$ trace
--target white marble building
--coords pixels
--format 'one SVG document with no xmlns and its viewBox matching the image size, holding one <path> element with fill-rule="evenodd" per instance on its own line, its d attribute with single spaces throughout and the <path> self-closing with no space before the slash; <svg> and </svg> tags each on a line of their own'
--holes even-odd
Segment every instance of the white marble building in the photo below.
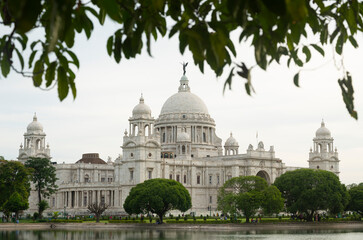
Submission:
<svg viewBox="0 0 363 240">
<path fill-rule="evenodd" d="M 124 213 L 122 206 L 131 188 L 137 184 L 152 178 L 162 178 L 173 179 L 183 184 L 188 190 L 192 198 L 192 211 L 198 214 L 216 211 L 218 188 L 227 180 L 233 177 L 255 175 L 263 177 L 270 185 L 279 176 L 288 170 L 296 169 L 296 167 L 286 167 L 282 160 L 276 157 L 274 147 L 265 148 L 261 141 L 256 148 L 249 144 L 246 153 L 240 154 L 238 142 L 231 135 L 225 142 L 223 151 L 222 140 L 216 134 L 216 125 L 205 104 L 199 97 L 191 93 L 188 78 L 184 74 L 180 81 L 179 91 L 167 99 L 157 119 L 152 118 L 150 107 L 145 104 L 143 96 L 133 110 L 132 115 L 129 119 L 129 129 L 124 131 L 122 153 L 114 162 L 109 158 L 107 162 L 99 158 L 98 153 L 91 153 L 83 154 L 82 158 L 74 163 L 55 164 L 57 172 L 59 191 L 48 199 L 50 208 L 47 212 L 60 211 L 65 211 L 71 214 L 87 214 L 87 204 L 94 202 L 105 202 L 109 205 L 108 214 L 120 214 Z M 330 132 L 322 121 L 321 127 L 316 131 L 316 136 L 313 140 L 314 146 L 310 151 L 308 163 L 310 168 L 329 170 L 339 175 L 339 162 L 337 150 L 333 151 L 333 139 Z M 24 143 L 20 147 L 18 160 L 23 162 L 30 157 L 50 157 L 49 145 L 45 145 L 45 134 L 35 115 L 33 121 L 28 126 L 27 131 L 24 135 Z M 33 191 L 30 198 L 30 207 L 28 212 L 36 211 L 36 196 Z"/>
</svg>

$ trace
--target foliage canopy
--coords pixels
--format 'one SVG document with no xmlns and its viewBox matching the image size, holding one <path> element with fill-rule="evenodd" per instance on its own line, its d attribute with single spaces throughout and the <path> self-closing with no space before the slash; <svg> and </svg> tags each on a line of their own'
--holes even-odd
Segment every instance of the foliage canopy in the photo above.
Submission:
<svg viewBox="0 0 363 240">
<path fill-rule="evenodd" d="M 74 98 L 76 97 L 75 75 L 74 70 L 81 67 L 77 56 L 72 50 L 76 35 L 83 33 L 90 38 L 94 29 L 94 20 L 104 25 L 106 17 L 118 24 L 119 28 L 108 40 L 106 44 L 107 53 L 118 62 L 123 58 L 135 58 L 145 47 L 151 56 L 151 41 L 163 37 L 172 37 L 178 34 L 179 42 L 179 50 L 183 54 L 187 48 L 192 52 L 195 63 L 203 73 L 205 64 L 208 64 L 218 77 L 227 69 L 229 73 L 224 86 L 231 88 L 232 78 L 237 75 L 245 80 L 245 89 L 248 94 L 252 94 L 251 69 L 255 66 L 246 66 L 244 59 L 236 59 L 235 43 L 231 41 L 230 36 L 235 30 L 239 35 L 239 41 L 251 42 L 254 49 L 254 56 L 257 66 L 264 70 L 273 62 L 279 63 L 282 57 L 286 58 L 288 67 L 292 62 L 300 67 L 309 62 L 314 51 L 324 56 L 323 45 L 334 45 L 334 53 L 342 56 L 344 47 L 349 42 L 353 47 L 358 48 L 356 37 L 363 29 L 363 3 L 357 0 L 345 1 L 315 0 L 243 0 L 239 1 L 231 0 L 220 1 L 208 0 L 156 0 L 152 1 L 126 0 L 93 0 L 89 1 L 75 0 L 13 0 L 0 2 L 2 23 L 8 31 L 0 35 L 0 57 L 1 73 L 5 78 L 11 70 L 32 78 L 35 87 L 45 86 L 47 88 L 57 86 L 60 100 L 66 98 L 70 89 Z M 342 69 L 342 77 L 338 81 L 343 96 L 343 100 L 350 115 L 357 119 L 358 115 L 354 107 L 354 91 L 350 73 Z M 28 33 L 35 28 L 44 31 L 44 38 L 28 41 Z M 299 72 L 293 78 L 294 85 L 299 86 Z M 24 59 L 23 53 L 26 49 L 31 51 L 28 59 Z M 311 35 L 316 36 L 317 40 L 309 41 Z"/>
<path fill-rule="evenodd" d="M 191 208 L 191 198 L 187 189 L 180 183 L 174 180 L 166 179 L 151 179 L 139 184 L 132 188 L 124 203 L 123 207 L 128 214 L 146 214 L 153 213 L 158 215 L 162 224 L 163 220 L 163 217 L 168 211 L 173 210 L 179 210 L 184 212 Z"/>
<path fill-rule="evenodd" d="M 359 183 L 361 184 L 352 187 L 348 190 L 349 196 L 350 194 L 350 199 L 349 203 L 347 207 L 347 210 L 354 211 L 363 216 L 363 183 Z"/>
<path fill-rule="evenodd" d="M 15 209 L 8 204 L 15 204 L 20 202 L 17 195 L 19 195 L 23 198 L 24 202 L 24 206 L 28 204 L 28 199 L 30 192 L 30 173 L 26 167 L 21 163 L 17 161 L 8 161 L 2 160 L 0 163 L 0 209 L 7 208 L 10 212 L 10 208 Z M 6 203 L 12 196 L 13 201 Z M 8 203 L 7 207 L 3 206 Z M 25 210 L 20 208 L 19 208 L 19 210 Z"/>
<path fill-rule="evenodd" d="M 52 165 L 50 160 L 46 158 L 31 158 L 24 164 L 28 168 L 32 171 L 31 179 L 34 184 L 38 197 L 38 213 L 41 214 L 46 207 L 42 202 L 42 198 L 48 197 L 57 191 L 58 187 L 56 184 L 57 179 L 56 174 L 56 168 Z"/>
<path fill-rule="evenodd" d="M 236 214 L 244 214 L 246 218 L 246 222 L 249 222 L 250 217 L 254 216 L 258 209 L 262 208 L 266 214 L 277 213 L 281 211 L 283 207 L 283 199 L 279 190 L 274 186 L 268 186 L 267 182 L 263 178 L 256 176 L 242 176 L 240 177 L 236 177 L 229 180 L 219 189 L 218 198 L 218 209 L 225 213 L 228 213 L 233 216 Z"/>
<path fill-rule="evenodd" d="M 340 183 L 339 178 L 332 172 L 322 170 L 304 169 L 297 169 L 299 170 L 289 171 L 283 174 L 275 180 L 274 184 L 281 192 L 286 201 L 287 211 L 293 213 L 304 213 L 306 216 L 308 221 L 311 221 L 317 210 L 327 210 L 334 214 L 336 214 L 344 210 L 349 200 L 349 196 L 344 185 Z"/>
</svg>

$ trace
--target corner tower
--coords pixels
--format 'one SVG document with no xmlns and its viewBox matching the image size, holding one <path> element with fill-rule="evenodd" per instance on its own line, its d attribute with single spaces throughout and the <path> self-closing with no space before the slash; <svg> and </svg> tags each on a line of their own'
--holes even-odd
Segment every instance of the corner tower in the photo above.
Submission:
<svg viewBox="0 0 363 240">
<path fill-rule="evenodd" d="M 24 163 L 31 157 L 33 157 L 46 158 L 51 159 L 50 153 L 49 144 L 45 145 L 45 139 L 46 135 L 43 131 L 43 127 L 42 124 L 37 121 L 37 117 L 35 113 L 33 119 L 33 120 L 27 127 L 27 131 L 24 135 L 24 143 L 21 143 L 20 147 L 19 152 L 18 160 Z"/>
<path fill-rule="evenodd" d="M 334 173 L 339 176 L 339 161 L 338 155 L 337 148 L 333 146 L 334 139 L 331 136 L 330 130 L 325 127 L 324 121 L 322 121 L 321 126 L 318 130 L 317 128 L 315 139 L 314 137 L 313 142 L 314 147 L 310 149 L 309 158 L 308 163 L 309 161 L 309 168 L 314 169 L 320 169 L 330 171 Z"/>
<path fill-rule="evenodd" d="M 122 144 L 123 153 L 122 160 L 117 163 L 119 169 L 117 170 L 120 175 L 118 179 L 124 184 L 137 184 L 149 179 L 156 178 L 160 178 L 160 149 L 159 136 L 158 132 L 153 131 L 155 119 L 151 115 L 151 108 L 145 104 L 142 94 L 138 105 L 135 106 L 132 112 L 132 117 L 129 118 L 129 133 L 125 129 L 123 140 L 123 146 Z"/>
</svg>

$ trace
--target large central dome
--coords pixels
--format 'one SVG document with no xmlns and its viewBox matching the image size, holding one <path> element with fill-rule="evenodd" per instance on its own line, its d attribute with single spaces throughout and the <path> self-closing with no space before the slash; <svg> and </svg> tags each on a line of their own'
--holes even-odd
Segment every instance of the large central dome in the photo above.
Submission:
<svg viewBox="0 0 363 240">
<path fill-rule="evenodd" d="M 180 85 L 178 93 L 175 94 L 168 98 L 164 104 L 161 110 L 160 115 L 170 114 L 177 113 L 186 113 L 209 114 L 207 108 L 205 104 L 199 97 L 194 94 L 190 92 L 187 76 L 183 75 L 180 81 Z"/>
</svg>

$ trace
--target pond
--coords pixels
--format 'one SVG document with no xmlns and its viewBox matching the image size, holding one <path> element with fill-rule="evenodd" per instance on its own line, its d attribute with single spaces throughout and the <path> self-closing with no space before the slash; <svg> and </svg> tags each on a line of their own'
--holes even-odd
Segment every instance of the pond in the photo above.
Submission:
<svg viewBox="0 0 363 240">
<path fill-rule="evenodd" d="M 277 230 L 269 231 L 261 230 L 233 231 L 209 231 L 203 230 L 199 231 L 195 230 L 156 230 L 152 229 L 148 230 L 133 229 L 127 230 L 121 230 L 107 229 L 105 230 L 4 230 L 0 230 L 0 240 L 7 240 L 85 240 L 83 239 L 92 240 L 141 240 L 143 239 L 168 240 L 174 239 L 183 240 L 254 240 L 271 239 L 276 240 L 292 239 L 290 240 L 305 240 L 316 239 L 321 240 L 325 239 L 334 240 L 363 240 L 363 229 L 335 230 Z"/>
</svg>

